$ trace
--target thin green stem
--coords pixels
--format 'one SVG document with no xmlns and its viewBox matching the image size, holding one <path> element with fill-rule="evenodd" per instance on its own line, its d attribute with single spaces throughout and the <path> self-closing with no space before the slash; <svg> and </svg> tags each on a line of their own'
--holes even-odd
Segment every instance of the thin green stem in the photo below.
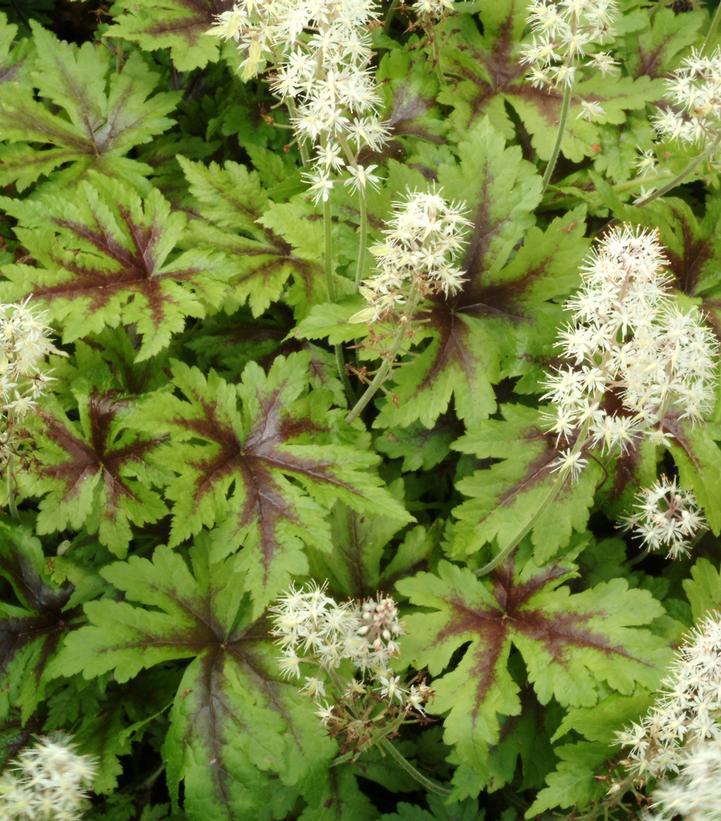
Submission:
<svg viewBox="0 0 721 821">
<path fill-rule="evenodd" d="M 346 422 L 351 423 L 359 416 L 388 377 L 396 358 L 403 344 L 405 336 L 406 329 L 403 325 L 396 334 L 392 345 L 387 357 L 383 362 L 366 389 L 346 417 Z"/>
<path fill-rule="evenodd" d="M 12 453 L 8 458 L 6 469 L 6 489 L 8 509 L 11 516 L 14 520 L 18 518 L 18 511 L 15 496 L 15 485 L 13 473 L 13 466 L 14 459 Z"/>
<path fill-rule="evenodd" d="M 721 2 L 716 8 L 700 50 L 701 53 L 705 52 L 714 39 L 721 22 Z"/>
<path fill-rule="evenodd" d="M 379 743 L 380 748 L 387 753 L 400 765 L 403 770 L 427 790 L 436 794 L 444 796 L 450 795 L 450 790 L 442 786 L 424 775 L 407 760 L 387 738 L 382 738 Z"/>
<path fill-rule="evenodd" d="M 360 186 L 358 191 L 359 203 L 359 244 L 355 275 L 355 287 L 357 291 L 365 269 L 366 262 L 367 248 L 368 221 L 367 210 L 367 202 L 365 190 Z"/>
<path fill-rule="evenodd" d="M 643 206 L 661 197 L 682 183 L 692 172 L 715 152 L 721 140 L 721 135 L 720 133 L 707 148 L 693 159 L 677 174 L 666 184 L 650 193 L 635 203 L 638 206 Z"/>
<path fill-rule="evenodd" d="M 334 302 L 336 297 L 336 292 L 334 279 L 333 260 L 332 212 L 330 197 L 329 197 L 323 201 L 324 250 L 324 269 L 329 301 Z"/>
<path fill-rule="evenodd" d="M 301 159 L 303 166 L 308 166 L 310 162 L 310 158 L 309 153 L 304 141 L 301 137 L 297 136 L 297 143 L 301 157 Z M 291 118 L 297 117 L 297 109 L 294 100 L 289 97 L 286 102 Z"/>
<path fill-rule="evenodd" d="M 324 269 L 329 301 L 334 303 L 337 296 L 334 279 L 332 223 L 332 211 L 330 197 L 323 202 L 324 244 Z M 348 377 L 343 350 L 340 345 L 334 345 L 333 349 L 337 371 L 349 401 L 353 401 L 354 393 Z"/>
<path fill-rule="evenodd" d="M 387 11 L 385 19 L 383 28 L 383 32 L 385 35 L 389 34 L 395 13 L 399 5 L 399 0 L 392 0 Z"/>
<path fill-rule="evenodd" d="M 557 475 L 531 517 L 498 553 L 494 558 L 475 572 L 477 576 L 481 577 L 491 572 L 502 563 L 531 531 L 542 514 L 553 502 L 562 488 L 566 479 L 566 473 L 560 469 Z M 571 456 L 578 455 L 586 445 L 588 438 L 588 425 L 584 425 L 578 435 L 571 452 Z"/>
<path fill-rule="evenodd" d="M 541 195 L 544 194 L 549 184 L 557 162 L 560 152 L 562 140 L 565 132 L 573 89 L 573 83 L 567 83 L 564 88 L 563 96 L 558 128 L 553 148 L 542 179 L 542 188 Z"/>
</svg>

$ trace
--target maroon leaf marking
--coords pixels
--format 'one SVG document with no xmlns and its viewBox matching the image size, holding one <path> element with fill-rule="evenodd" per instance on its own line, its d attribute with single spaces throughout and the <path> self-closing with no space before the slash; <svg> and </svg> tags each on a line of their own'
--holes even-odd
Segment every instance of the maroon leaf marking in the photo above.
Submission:
<svg viewBox="0 0 721 821">
<path fill-rule="evenodd" d="M 93 227 L 55 217 L 54 223 L 97 248 L 103 255 L 117 263 L 117 267 L 111 271 L 89 267 L 78 262 L 56 257 L 52 259 L 60 269 L 65 269 L 75 275 L 74 279 L 49 286 L 38 286 L 32 289 L 34 297 L 49 300 L 56 298 L 72 299 L 86 297 L 91 297 L 90 310 L 97 310 L 103 307 L 119 292 L 126 291 L 141 293 L 147 301 L 156 324 L 162 321 L 167 296 L 163 291 L 161 283 L 163 279 L 182 281 L 200 273 L 199 269 L 191 268 L 160 273 L 157 269 L 157 260 L 154 253 L 157 240 L 161 229 L 155 222 L 149 226 L 136 225 L 126 207 L 119 207 L 119 213 L 133 242 L 133 248 L 129 250 L 114 238 L 95 217 Z"/>
<path fill-rule="evenodd" d="M 452 614 L 450 620 L 438 634 L 433 644 L 438 644 L 450 637 L 458 636 L 461 641 L 467 641 L 469 636 L 478 635 L 482 640 L 474 654 L 478 657 L 472 671 L 478 678 L 476 701 L 478 709 L 495 682 L 495 669 L 504 647 L 516 632 L 542 644 L 556 663 L 564 665 L 566 653 L 574 648 L 590 648 L 608 655 L 618 655 L 645 663 L 632 655 L 623 647 L 612 643 L 603 635 L 586 626 L 592 618 L 605 615 L 600 611 L 584 613 L 546 611 L 528 606 L 529 601 L 546 587 L 568 575 L 568 568 L 557 565 L 547 566 L 531 579 L 520 584 L 514 583 L 514 558 L 503 565 L 490 576 L 495 606 L 476 609 L 460 599 L 445 599 Z"/>
<path fill-rule="evenodd" d="M 333 475 L 333 463 L 297 457 L 281 450 L 283 444 L 304 433 L 317 429 L 310 420 L 283 419 L 280 404 L 282 393 L 280 387 L 267 397 L 258 397 L 263 412 L 250 429 L 244 441 L 240 440 L 234 429 L 219 419 L 215 405 L 201 400 L 203 415 L 200 419 L 174 419 L 173 424 L 191 431 L 219 448 L 214 456 L 192 463 L 198 474 L 193 494 L 195 508 L 220 479 L 233 475 L 242 481 L 246 497 L 238 522 L 239 527 L 245 527 L 257 519 L 265 572 L 266 576 L 278 545 L 277 527 L 283 519 L 299 526 L 300 521 L 292 504 L 288 502 L 275 477 L 274 473 L 305 476 L 315 481 L 343 488 L 359 496 L 356 488 Z"/>
<path fill-rule="evenodd" d="M 157 22 L 143 27 L 145 33 L 153 35 L 169 35 L 176 34 L 185 38 L 189 45 L 195 44 L 207 31 L 213 23 L 216 16 L 232 6 L 232 0 L 175 0 L 177 5 L 187 10 L 188 16 L 180 19 L 161 19 Z M 132 11 L 132 3 L 129 7 Z"/>
<path fill-rule="evenodd" d="M 3 618 L 0 622 L 0 677 L 4 674 L 15 656 L 28 645 L 38 640 L 43 644 L 33 672 L 35 678 L 39 679 L 50 656 L 56 648 L 67 626 L 67 620 L 73 613 L 63 614 L 63 610 L 71 595 L 72 587 L 54 588 L 47 585 L 27 558 L 10 544 L 0 546 L 0 576 L 10 580 L 29 615 Z"/>
<path fill-rule="evenodd" d="M 111 427 L 116 416 L 126 403 L 116 398 L 116 392 L 112 391 L 102 394 L 95 391 L 89 398 L 90 441 L 86 441 L 78 436 L 60 420 L 44 412 L 40 414 L 45 424 L 47 436 L 64 450 L 68 457 L 62 464 L 41 467 L 41 472 L 65 483 L 63 498 L 65 502 L 77 492 L 83 482 L 102 471 L 102 478 L 106 492 L 107 512 L 112 514 L 116 512 L 122 497 L 137 499 L 120 473 L 126 464 L 141 461 L 148 452 L 159 444 L 160 439 L 139 440 L 123 447 L 116 448 L 111 445 Z"/>
</svg>

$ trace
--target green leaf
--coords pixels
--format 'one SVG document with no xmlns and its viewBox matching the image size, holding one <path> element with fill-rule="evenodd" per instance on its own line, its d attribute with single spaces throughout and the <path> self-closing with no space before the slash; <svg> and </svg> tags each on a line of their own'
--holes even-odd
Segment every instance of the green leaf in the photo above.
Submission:
<svg viewBox="0 0 721 821">
<path fill-rule="evenodd" d="M 713 434 L 709 425 L 693 425 L 689 422 L 667 418 L 664 422 L 664 429 L 669 431 L 674 437 L 669 449 L 679 470 L 681 486 L 694 492 L 699 504 L 703 509 L 707 521 L 713 533 L 717 535 L 721 532 L 721 499 L 717 490 L 721 485 L 721 449 L 715 440 L 719 436 Z"/>
<path fill-rule="evenodd" d="M 125 601 L 105 600 L 90 602 L 84 607 L 90 623 L 70 634 L 52 667 L 56 676 L 82 672 L 87 679 L 112 671 L 117 681 L 123 683 L 145 668 L 174 659 L 191 659 L 181 680 L 171 715 L 171 725 L 163 747 L 171 793 L 177 802 L 179 783 L 184 782 L 184 807 L 189 819 L 209 818 L 232 821 L 244 817 L 267 819 L 281 817 L 292 807 L 302 781 L 317 767 L 325 766 L 333 749 L 312 713 L 312 704 L 304 700 L 292 685 L 280 682 L 272 659 L 276 651 L 266 638 L 264 630 L 250 618 L 246 582 L 232 560 L 212 563 L 207 544 L 201 543 L 190 551 L 191 565 L 167 547 L 158 547 L 151 560 L 136 557 L 103 568 L 103 577 L 125 595 Z"/>
<path fill-rule="evenodd" d="M 132 428 L 133 403 L 113 390 L 92 389 L 76 390 L 76 407 L 80 421 L 72 422 L 60 407 L 45 400 L 39 414 L 40 430 L 35 439 L 36 459 L 31 469 L 20 477 L 20 485 L 25 494 L 41 497 L 36 531 L 41 534 L 57 532 L 69 528 L 98 534 L 98 540 L 119 557 L 125 556 L 132 535 L 131 524 L 139 525 L 156 521 L 168 512 L 159 494 L 149 487 L 153 480 L 158 481 L 154 471 L 148 469 L 145 462 L 149 452 L 159 444 L 160 438 L 140 437 Z"/>
<path fill-rule="evenodd" d="M 693 566 L 690 572 L 691 578 L 683 580 L 682 585 L 690 604 L 694 622 L 698 622 L 708 610 L 715 610 L 721 608 L 721 572 L 709 560 L 701 558 Z"/>
<path fill-rule="evenodd" d="M 453 448 L 483 459 L 494 459 L 494 463 L 457 482 L 457 490 L 471 498 L 454 509 L 453 514 L 458 521 L 453 533 L 452 554 L 455 558 L 467 557 L 494 540 L 502 547 L 512 542 L 527 524 L 532 523 L 532 541 L 537 561 L 546 561 L 568 543 L 574 531 L 579 532 L 585 529 L 597 484 L 601 477 L 601 469 L 594 461 L 588 464 L 577 481 L 560 480 L 552 465 L 558 454 L 554 435 L 545 432 L 539 410 L 519 405 L 504 405 L 501 410 L 503 419 L 479 422 L 454 444 Z"/>
<path fill-rule="evenodd" d="M 437 99 L 453 108 L 452 122 L 457 132 L 461 135 L 479 119 L 485 116 L 510 139 L 516 128 L 505 106 L 510 105 L 530 135 L 533 148 L 543 161 L 550 157 L 560 117 L 562 95 L 560 91 L 534 88 L 525 76 L 528 69 L 519 61 L 519 47 L 527 21 L 527 4 L 518 0 L 502 0 L 492 5 L 484 5 L 476 22 L 471 15 L 457 15 L 445 26 L 449 39 L 441 51 L 441 66 L 448 80 Z M 601 75 L 576 83 L 561 147 L 562 153 L 573 162 L 580 162 L 585 156 L 592 156 L 599 141 L 602 126 L 579 118 L 582 101 L 599 101 L 605 109 L 601 122 L 617 126 L 623 124 L 626 111 L 641 109 L 661 96 L 664 87 L 648 78 L 615 77 L 611 83 Z"/>
<path fill-rule="evenodd" d="M 138 53 L 132 53 L 124 64 L 116 70 L 111 51 L 104 46 L 85 43 L 80 47 L 62 42 L 36 24 L 31 24 L 37 50 L 30 83 L 7 83 L 0 85 L 0 134 L 7 144 L 0 147 L 0 184 L 14 183 L 21 190 L 60 167 L 69 165 L 68 173 L 57 180 L 67 183 L 90 168 L 143 184 L 142 175 L 150 170 L 148 166 L 126 157 L 128 152 L 166 130 L 174 122 L 166 116 L 174 109 L 180 96 L 173 92 L 154 94 L 158 76 L 149 70 Z"/>
<path fill-rule="evenodd" d="M 629 47 L 622 52 L 626 58 L 626 64 L 635 76 L 647 75 L 652 78 L 665 78 L 671 70 L 676 68 L 680 59 L 689 47 L 698 44 L 698 38 L 704 23 L 705 10 L 691 9 L 680 14 L 669 8 L 659 8 L 651 15 L 647 15 L 648 28 L 641 33 L 634 32 L 625 39 Z"/>
<path fill-rule="evenodd" d="M 537 355 L 539 349 L 551 344 L 560 310 L 551 303 L 575 285 L 577 265 L 585 252 L 583 211 L 576 210 L 553 222 L 545 232 L 533 228 L 533 211 L 540 198 L 540 180 L 531 165 L 522 159 L 519 147 L 505 147 L 503 137 L 485 120 L 477 124 L 459 146 L 460 163 L 440 167 L 437 177 L 445 190 L 467 204 L 473 224 L 464 263 L 467 281 L 457 297 L 436 299 L 425 317 L 422 333 L 429 338 L 425 348 L 412 359 L 400 365 L 394 373 L 393 399 L 385 404 L 377 420 L 376 426 L 407 426 L 417 420 L 429 428 L 454 398 L 456 414 L 469 425 L 485 418 L 496 409 L 492 383 L 518 372 L 518 362 Z M 512 255 L 523 239 L 525 243 Z"/>
<path fill-rule="evenodd" d="M 438 677 L 433 683 L 436 694 L 431 706 L 435 714 L 446 714 L 444 741 L 454 748 L 450 760 L 458 766 L 454 779 L 456 797 L 475 795 L 489 779 L 489 748 L 499 741 L 501 717 L 520 714 L 519 688 L 507 666 L 512 645 L 524 660 L 529 680 L 541 705 L 554 699 L 564 707 L 596 704 L 604 686 L 625 694 L 632 693 L 637 683 L 654 688 L 671 653 L 664 640 L 641 628 L 663 614 L 663 607 L 646 591 L 629 590 L 626 581 L 617 579 L 574 594 L 562 583 L 574 575 L 575 565 L 557 563 L 539 567 L 522 550 L 515 561 L 510 560 L 485 579 L 478 579 L 471 570 L 441 561 L 437 574 L 423 573 L 397 583 L 398 591 L 427 612 L 414 612 L 405 617 L 404 657 L 417 668 L 427 666 L 431 674 Z M 454 667 L 443 674 L 453 659 Z"/>
<path fill-rule="evenodd" d="M 136 358 L 141 361 L 168 346 L 172 335 L 184 329 L 186 317 L 202 317 L 209 306 L 219 306 L 226 292 L 219 261 L 206 252 L 196 249 L 180 253 L 175 249 L 186 229 L 187 219 L 183 213 L 172 211 L 170 205 L 155 188 L 144 198 L 118 182 L 95 176 L 92 183 L 83 182 L 70 202 L 65 196 L 48 196 L 39 201 L 2 200 L 2 206 L 21 221 L 15 232 L 36 263 L 6 265 L 3 271 L 9 282 L 0 283 L 0 297 L 6 301 L 18 301 L 30 295 L 47 309 L 50 319 L 63 327 L 63 341 L 69 342 L 118 324 L 134 325 L 142 341 Z"/>
<path fill-rule="evenodd" d="M 144 50 L 152 51 L 163 48 L 169 48 L 173 63 L 180 72 L 204 67 L 208 63 L 218 59 L 219 39 L 205 34 L 213 23 L 215 16 L 228 9 L 232 4 L 227 0 L 115 0 L 114 9 L 118 15 L 113 26 L 107 31 L 107 36 L 125 39 L 136 43 Z"/>
<path fill-rule="evenodd" d="M 24 724 L 44 697 L 47 680 L 47 666 L 66 630 L 69 617 L 66 608 L 72 592 L 71 586 L 57 587 L 51 583 L 46 569 L 42 546 L 27 527 L 0 522 L 0 578 L 8 582 L 14 594 L 15 604 L 6 597 L 0 604 L 0 720 L 6 719 L 12 709 L 20 709 Z"/>
<path fill-rule="evenodd" d="M 179 158 L 194 198 L 194 207 L 200 218 L 191 221 L 187 247 L 202 249 L 221 258 L 232 285 L 233 306 L 241 305 L 247 300 L 254 317 L 260 316 L 274 302 L 280 299 L 289 277 L 293 278 L 297 289 L 311 303 L 327 297 L 319 263 L 323 249 L 322 222 L 310 222 L 311 208 L 298 202 L 273 205 L 261 186 L 258 174 L 230 161 L 222 167 L 214 163 L 207 166 Z"/>
<path fill-rule="evenodd" d="M 155 450 L 152 460 L 176 474 L 165 494 L 172 504 L 171 544 L 176 545 L 206 526 L 221 525 L 214 538 L 216 556 L 224 556 L 244 543 L 239 560 L 252 585 L 253 595 L 259 610 L 288 582 L 290 575 L 306 573 L 308 567 L 302 551 L 304 543 L 326 550 L 331 542 L 326 513 L 338 500 L 357 512 L 390 517 L 403 524 L 410 519 L 403 506 L 392 497 L 373 470 L 379 458 L 368 449 L 368 435 L 343 423 L 343 411 L 331 409 L 332 393 L 322 389 L 309 390 L 309 355 L 303 352 L 276 358 L 267 375 L 255 362 L 247 365 L 238 384 L 230 384 L 211 371 L 207 378 L 198 370 L 178 362 L 173 367 L 174 383 L 183 398 L 161 392 L 147 401 L 136 423 L 141 430 L 169 435 L 169 443 Z"/>
</svg>

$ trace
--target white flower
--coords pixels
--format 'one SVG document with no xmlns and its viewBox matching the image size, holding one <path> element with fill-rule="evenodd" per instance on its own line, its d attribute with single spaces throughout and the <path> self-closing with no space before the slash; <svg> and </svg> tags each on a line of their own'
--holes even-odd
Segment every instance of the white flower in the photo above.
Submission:
<svg viewBox="0 0 721 821">
<path fill-rule="evenodd" d="M 580 119 L 585 119 L 590 122 L 594 122 L 602 118 L 605 112 L 603 106 L 597 101 L 593 101 L 581 100 L 581 109 L 576 117 Z"/>
<path fill-rule="evenodd" d="M 404 198 L 393 205 L 393 217 L 389 220 L 383 233 L 385 238 L 370 249 L 377 260 L 377 273 L 363 282 L 360 291 L 369 304 L 370 311 L 364 310 L 350 319 L 355 322 L 394 318 L 399 306 L 405 306 L 412 289 L 419 298 L 441 292 L 446 296 L 458 293 L 464 280 L 463 271 L 454 265 L 454 260 L 464 246 L 463 231 L 470 223 L 465 219 L 461 205 L 447 202 L 439 189 L 426 192 L 407 191 Z"/>
<path fill-rule="evenodd" d="M 656 701 L 638 724 L 632 725 L 616 736 L 618 743 L 631 748 L 624 763 L 628 771 L 637 779 L 662 777 L 682 767 L 687 746 L 707 740 L 721 741 L 721 725 L 718 720 L 721 715 L 721 616 L 717 613 L 711 613 L 703 619 L 677 651 L 676 659 Z"/>
<path fill-rule="evenodd" d="M 573 314 L 571 322 L 560 331 L 557 346 L 566 362 L 546 377 L 544 398 L 552 404 L 553 411 L 546 416 L 548 430 L 556 434 L 558 442 L 571 442 L 581 435 L 605 451 L 627 451 L 642 435 L 662 444 L 672 435 L 663 426 L 667 417 L 697 421 L 710 411 L 714 400 L 718 343 L 696 307 L 682 313 L 671 301 L 665 255 L 654 232 L 622 226 L 609 232 L 589 255 L 581 270 L 582 287 L 565 305 Z M 557 469 L 571 468 L 570 451 L 564 451 L 557 461 Z"/>
<path fill-rule="evenodd" d="M 0 780 L 0 817 L 9 821 L 20 821 L 27 818 L 36 821 L 57 821 L 61 819 L 80 819 L 86 804 L 87 790 L 95 775 L 96 767 L 92 758 L 75 753 L 70 738 L 63 736 L 38 738 L 34 746 L 22 751 L 10 765 L 9 770 Z"/>
<path fill-rule="evenodd" d="M 691 541 L 706 527 L 703 517 L 698 509 L 695 495 L 690 491 L 681 490 L 674 479 L 670 480 L 663 476 L 652 487 L 644 489 L 637 494 L 634 505 L 635 512 L 621 521 L 625 530 L 632 530 L 646 548 L 654 551 L 667 550 L 667 558 L 674 559 L 688 555 Z"/>
<path fill-rule="evenodd" d="M 400 676 L 394 676 L 390 673 L 382 674 L 378 677 L 379 687 L 379 692 L 382 698 L 386 699 L 390 702 L 397 701 L 402 703 L 406 695 L 406 691 L 401 685 L 401 681 Z"/>
<path fill-rule="evenodd" d="M 422 18 L 440 18 L 445 16 L 453 10 L 453 0 L 415 0 L 413 7 L 415 14 Z"/>
<path fill-rule="evenodd" d="M 321 174 L 313 191 L 316 203 L 327 200 L 331 190 L 327 182 L 328 175 L 341 171 L 345 167 L 358 167 L 358 156 L 363 148 L 379 151 L 389 134 L 379 115 L 381 100 L 371 68 L 372 53 L 369 26 L 380 18 L 376 0 L 236 0 L 232 9 L 217 16 L 215 25 L 207 33 L 236 43 L 241 55 L 242 76 L 246 80 L 270 68 L 271 89 L 291 108 L 293 125 L 299 138 L 312 146 L 315 152 L 314 164 Z M 356 186 L 372 182 L 355 174 Z"/>
<path fill-rule="evenodd" d="M 530 41 L 521 47 L 521 62 L 529 67 L 531 83 L 538 88 L 557 88 L 574 84 L 578 70 L 585 70 L 589 73 L 608 73 L 615 68 L 615 61 L 605 52 L 595 50 L 600 46 L 612 41 L 614 36 L 613 24 L 618 14 L 616 0 L 531 0 L 528 11 L 528 23 L 532 33 Z M 580 115 L 590 119 L 601 115 L 597 109 L 585 107 Z"/>
<path fill-rule="evenodd" d="M 721 821 L 721 741 L 713 740 L 691 744 L 683 753 L 679 759 L 677 776 L 666 778 L 653 792 L 653 811 L 652 818 L 656 821 L 669 821 L 680 816 L 689 821 Z"/>
<path fill-rule="evenodd" d="M 721 128 L 721 48 L 717 48 L 711 55 L 707 56 L 696 50 L 682 62 L 680 67 L 667 82 L 667 91 L 666 98 L 670 107 L 661 110 L 654 119 L 655 128 L 662 138 L 691 144 L 704 142 L 717 137 Z"/>
</svg>

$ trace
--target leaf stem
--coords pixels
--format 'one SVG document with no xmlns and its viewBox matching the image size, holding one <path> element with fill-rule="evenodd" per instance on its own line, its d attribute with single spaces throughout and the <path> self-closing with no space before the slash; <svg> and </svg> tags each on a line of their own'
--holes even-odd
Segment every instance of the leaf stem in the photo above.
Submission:
<svg viewBox="0 0 721 821">
<path fill-rule="evenodd" d="M 556 137 L 552 151 L 544 172 L 542 183 L 541 196 L 545 193 L 555 168 L 560 152 L 562 140 L 564 135 L 568 116 L 573 88 L 573 83 L 566 83 L 564 89 L 559 122 Z"/>
<path fill-rule="evenodd" d="M 662 187 L 651 192 L 641 199 L 635 202 L 636 207 L 646 205 L 664 195 L 682 183 L 686 177 L 692 173 L 700 164 L 713 154 L 721 140 L 721 133 L 720 133 L 707 148 L 693 159 L 677 174 Z"/>
<path fill-rule="evenodd" d="M 367 247 L 368 221 L 367 214 L 367 200 L 365 190 L 360 185 L 358 190 L 359 204 L 359 244 L 355 275 L 355 287 L 357 292 L 359 287 L 366 263 Z"/>
<path fill-rule="evenodd" d="M 379 743 L 380 748 L 394 759 L 404 771 L 420 784 L 428 791 L 444 796 L 450 795 L 451 791 L 425 776 L 409 762 L 397 748 L 386 738 L 382 738 Z"/>
<path fill-rule="evenodd" d="M 705 52 L 715 36 L 721 21 L 721 2 L 716 8 L 700 50 L 701 53 Z"/>
<path fill-rule="evenodd" d="M 390 348 L 385 357 L 383 362 L 365 391 L 357 401 L 346 417 L 346 422 L 351 423 L 360 415 L 387 378 L 402 347 L 406 337 L 407 331 L 420 299 L 413 288 L 409 296 L 407 311 L 401 319 L 397 330 Z"/>
<path fill-rule="evenodd" d="M 310 158 L 307 146 L 305 144 L 304 140 L 296 134 L 297 143 L 301 157 L 302 165 L 307 167 L 310 163 Z M 287 97 L 286 104 L 290 115 L 292 119 L 297 117 L 297 109 L 294 101 L 291 97 Z"/>
<path fill-rule="evenodd" d="M 336 302 L 336 291 L 334 279 L 333 252 L 332 219 L 331 201 L 328 197 L 323 203 L 324 245 L 324 268 L 329 302 Z M 337 372 L 344 388 L 345 393 L 349 401 L 353 401 L 354 395 L 346 369 L 346 365 L 342 345 L 336 344 L 333 348 Z"/>
<path fill-rule="evenodd" d="M 530 532 L 542 514 L 553 502 L 562 488 L 566 477 L 564 471 L 560 470 L 531 517 L 520 529 L 516 535 L 512 538 L 506 546 L 502 548 L 496 556 L 474 573 L 479 577 L 484 576 L 491 572 L 509 556 L 512 552 Z M 570 455 L 576 455 L 582 451 L 588 440 L 588 423 L 579 432 Z"/>
<path fill-rule="evenodd" d="M 387 11 L 384 22 L 383 29 L 383 33 L 388 36 L 393 20 L 394 16 L 399 4 L 399 0 L 392 0 Z"/>
</svg>

